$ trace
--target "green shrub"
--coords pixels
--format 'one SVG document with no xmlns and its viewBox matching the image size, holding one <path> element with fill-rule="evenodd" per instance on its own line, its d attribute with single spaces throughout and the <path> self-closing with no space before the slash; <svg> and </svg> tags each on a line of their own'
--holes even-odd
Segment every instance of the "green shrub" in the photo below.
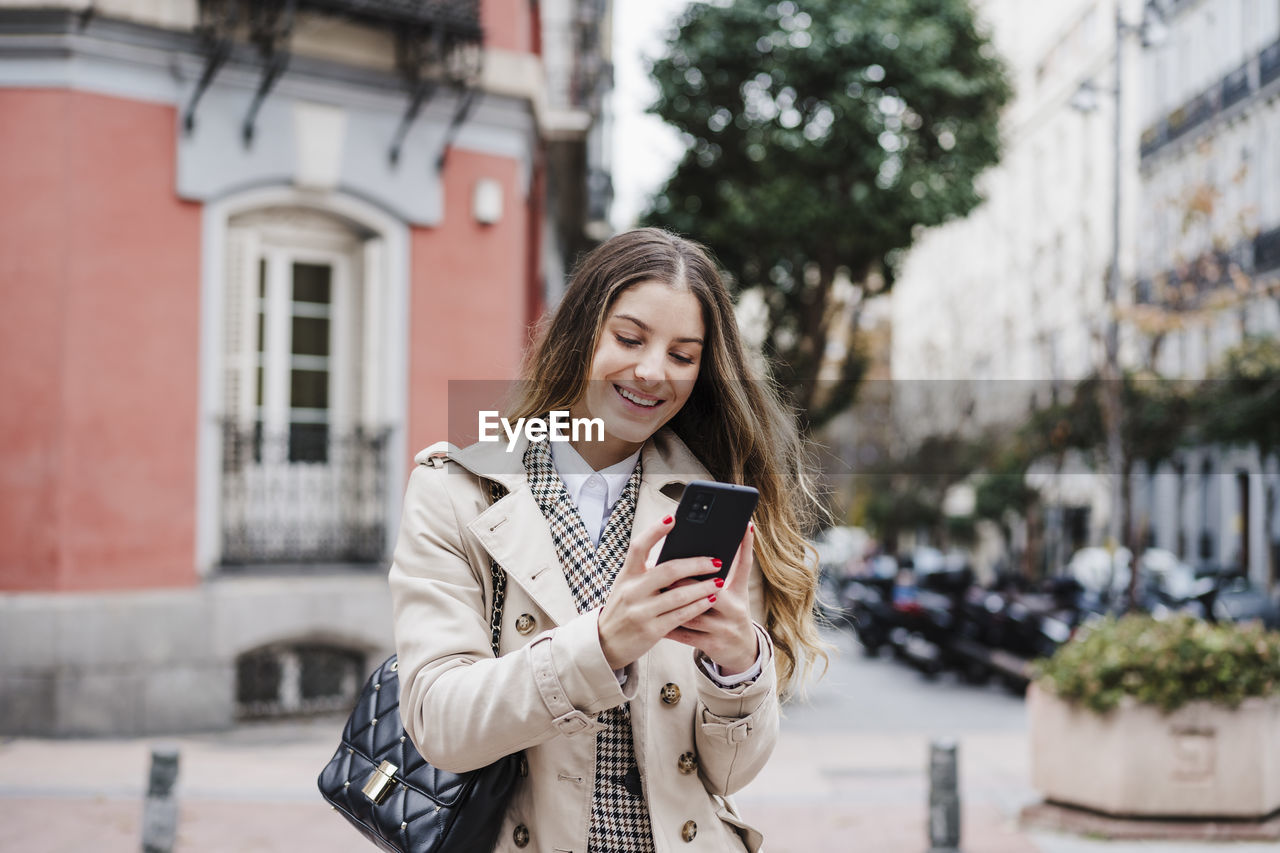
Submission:
<svg viewBox="0 0 1280 853">
<path fill-rule="evenodd" d="M 1036 684 L 1067 700 L 1103 713 L 1116 708 L 1125 695 L 1168 712 L 1194 700 L 1205 700 L 1235 708 L 1246 697 L 1280 694 L 1280 632 L 1266 632 L 1261 625 L 1211 624 L 1184 615 L 1160 622 L 1146 615 L 1129 615 L 1118 620 L 1109 617 L 1081 631 L 1051 658 L 1035 663 Z"/>
</svg>

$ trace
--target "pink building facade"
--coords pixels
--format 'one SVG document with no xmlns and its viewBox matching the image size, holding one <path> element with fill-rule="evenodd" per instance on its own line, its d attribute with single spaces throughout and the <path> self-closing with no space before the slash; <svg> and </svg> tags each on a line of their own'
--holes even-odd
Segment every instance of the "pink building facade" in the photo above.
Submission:
<svg viewBox="0 0 1280 853">
<path fill-rule="evenodd" d="M 139 733 L 224 727 L 239 717 L 341 708 L 369 660 L 391 648 L 385 568 L 414 451 L 446 436 L 449 380 L 512 378 L 524 341 L 567 262 L 562 234 L 583 230 L 547 214 L 548 185 L 572 195 L 574 176 L 547 173 L 547 150 L 584 143 L 592 116 L 566 123 L 546 95 L 540 6 L 527 0 L 484 0 L 478 3 L 308 2 L 265 4 L 107 0 L 86 13 L 75 3 L 0 7 L 0 282 L 8 308 L 0 314 L 0 643 L 0 731 L 57 735 Z"/>
</svg>

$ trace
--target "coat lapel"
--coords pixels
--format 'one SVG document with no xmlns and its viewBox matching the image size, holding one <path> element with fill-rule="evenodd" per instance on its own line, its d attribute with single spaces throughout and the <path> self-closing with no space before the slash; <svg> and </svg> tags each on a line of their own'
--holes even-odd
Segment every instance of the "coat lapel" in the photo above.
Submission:
<svg viewBox="0 0 1280 853">
<path fill-rule="evenodd" d="M 578 615 L 574 599 L 559 563 L 554 544 L 544 518 L 527 485 L 497 501 L 468 525 L 485 549 L 507 573 L 509 580 L 517 583 L 556 624 L 563 624 Z"/>
<path fill-rule="evenodd" d="M 522 460 L 528 440 L 522 436 L 508 452 L 505 442 L 477 443 L 451 453 L 449 458 L 477 476 L 498 482 L 507 490 L 507 494 L 487 508 L 467 525 L 485 550 L 506 571 L 509 580 L 515 583 L 557 624 L 562 624 L 578 615 L 573 597 L 559 565 L 554 544 L 544 518 L 531 493 Z"/>
<path fill-rule="evenodd" d="M 693 480 L 711 480 L 711 475 L 679 438 L 668 429 L 664 428 L 655 434 L 642 450 L 643 476 L 634 525 L 638 529 L 652 526 L 674 511 L 683 493 L 684 485 Z"/>
</svg>

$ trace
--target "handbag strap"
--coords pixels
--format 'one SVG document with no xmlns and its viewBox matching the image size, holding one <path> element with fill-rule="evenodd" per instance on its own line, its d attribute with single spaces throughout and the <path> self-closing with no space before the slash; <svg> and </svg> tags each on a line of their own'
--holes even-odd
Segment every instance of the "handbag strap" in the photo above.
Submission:
<svg viewBox="0 0 1280 853">
<path fill-rule="evenodd" d="M 505 597 L 506 577 L 505 571 L 499 566 L 496 560 L 491 559 L 490 563 L 493 594 L 493 604 L 491 616 L 491 646 L 495 659 L 501 655 L 499 651 L 501 624 Z M 489 481 L 489 490 L 491 503 L 495 503 L 506 494 L 506 489 L 495 481 Z"/>
</svg>

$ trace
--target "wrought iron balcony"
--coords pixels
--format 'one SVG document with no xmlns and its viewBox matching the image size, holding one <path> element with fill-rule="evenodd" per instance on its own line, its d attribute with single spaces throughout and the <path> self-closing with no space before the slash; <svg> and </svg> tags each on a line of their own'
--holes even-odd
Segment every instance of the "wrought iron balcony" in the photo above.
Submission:
<svg viewBox="0 0 1280 853">
<path fill-rule="evenodd" d="M 1149 304 L 1176 311 L 1187 311 L 1199 309 L 1225 289 L 1234 289 L 1240 273 L 1265 272 L 1249 259 L 1258 257 L 1256 241 L 1252 246 L 1246 239 L 1227 249 L 1213 249 L 1155 274 L 1138 279 L 1134 286 L 1134 299 L 1137 304 Z M 1271 251 L 1280 253 L 1280 228 L 1273 233 Z M 1273 262 L 1280 266 L 1280 256 Z"/>
<path fill-rule="evenodd" d="M 1142 132 L 1140 142 L 1140 156 L 1144 158 L 1155 152 L 1168 141 L 1168 128 L 1166 119 L 1159 119 L 1156 123 L 1148 127 Z"/>
<path fill-rule="evenodd" d="M 223 428 L 223 463 L 221 493 L 222 564 L 231 565 L 320 563 L 377 564 L 385 558 L 388 519 L 385 492 L 387 472 L 387 430 L 372 432 L 359 429 L 347 435 L 334 435 L 324 425 L 298 424 L 284 434 L 265 433 L 259 428 L 226 423 Z"/>
<path fill-rule="evenodd" d="M 1221 97 L 1220 108 L 1224 110 L 1248 96 L 1250 90 L 1248 70 L 1248 62 L 1229 74 L 1223 80 L 1221 86 Z"/>
<path fill-rule="evenodd" d="M 1250 59 L 1224 77 L 1204 92 L 1179 107 L 1143 131 L 1140 146 L 1140 156 L 1144 159 L 1198 126 L 1216 117 L 1223 111 L 1254 96 L 1259 91 L 1251 86 L 1250 69 L 1253 60 Z M 1257 57 L 1259 68 L 1259 90 L 1280 77 L 1280 40 L 1260 52 Z"/>
<path fill-rule="evenodd" d="M 478 0 L 297 0 L 299 7 L 316 9 L 370 22 L 404 25 L 429 25 L 445 27 L 456 35 L 471 35 L 478 39 L 481 35 Z"/>
<path fill-rule="evenodd" d="M 183 127 L 188 134 L 195 132 L 198 104 L 220 70 L 233 54 L 243 18 L 247 24 L 249 40 L 255 44 L 264 64 L 261 79 L 242 123 L 241 136 L 246 147 L 253 142 L 258 111 L 289 64 L 296 16 L 300 11 L 345 18 L 395 34 L 396 67 L 404 80 L 410 100 L 387 152 L 392 166 L 398 163 L 404 135 L 424 104 L 442 84 L 463 92 L 446 133 L 446 150 L 471 104 L 483 61 L 479 0 L 252 0 L 199 0 L 199 19 L 195 29 L 206 59 L 200 78 L 183 111 Z M 437 169 L 443 168 L 443 150 L 437 161 Z"/>
<path fill-rule="evenodd" d="M 1170 113 L 1167 120 L 1169 140 L 1175 139 L 1191 130 L 1211 117 L 1215 111 L 1214 99 L 1212 90 L 1202 94 Z"/>
<path fill-rule="evenodd" d="M 1280 39 L 1261 51 L 1260 60 L 1260 86 L 1265 86 L 1280 76 Z"/>
</svg>

